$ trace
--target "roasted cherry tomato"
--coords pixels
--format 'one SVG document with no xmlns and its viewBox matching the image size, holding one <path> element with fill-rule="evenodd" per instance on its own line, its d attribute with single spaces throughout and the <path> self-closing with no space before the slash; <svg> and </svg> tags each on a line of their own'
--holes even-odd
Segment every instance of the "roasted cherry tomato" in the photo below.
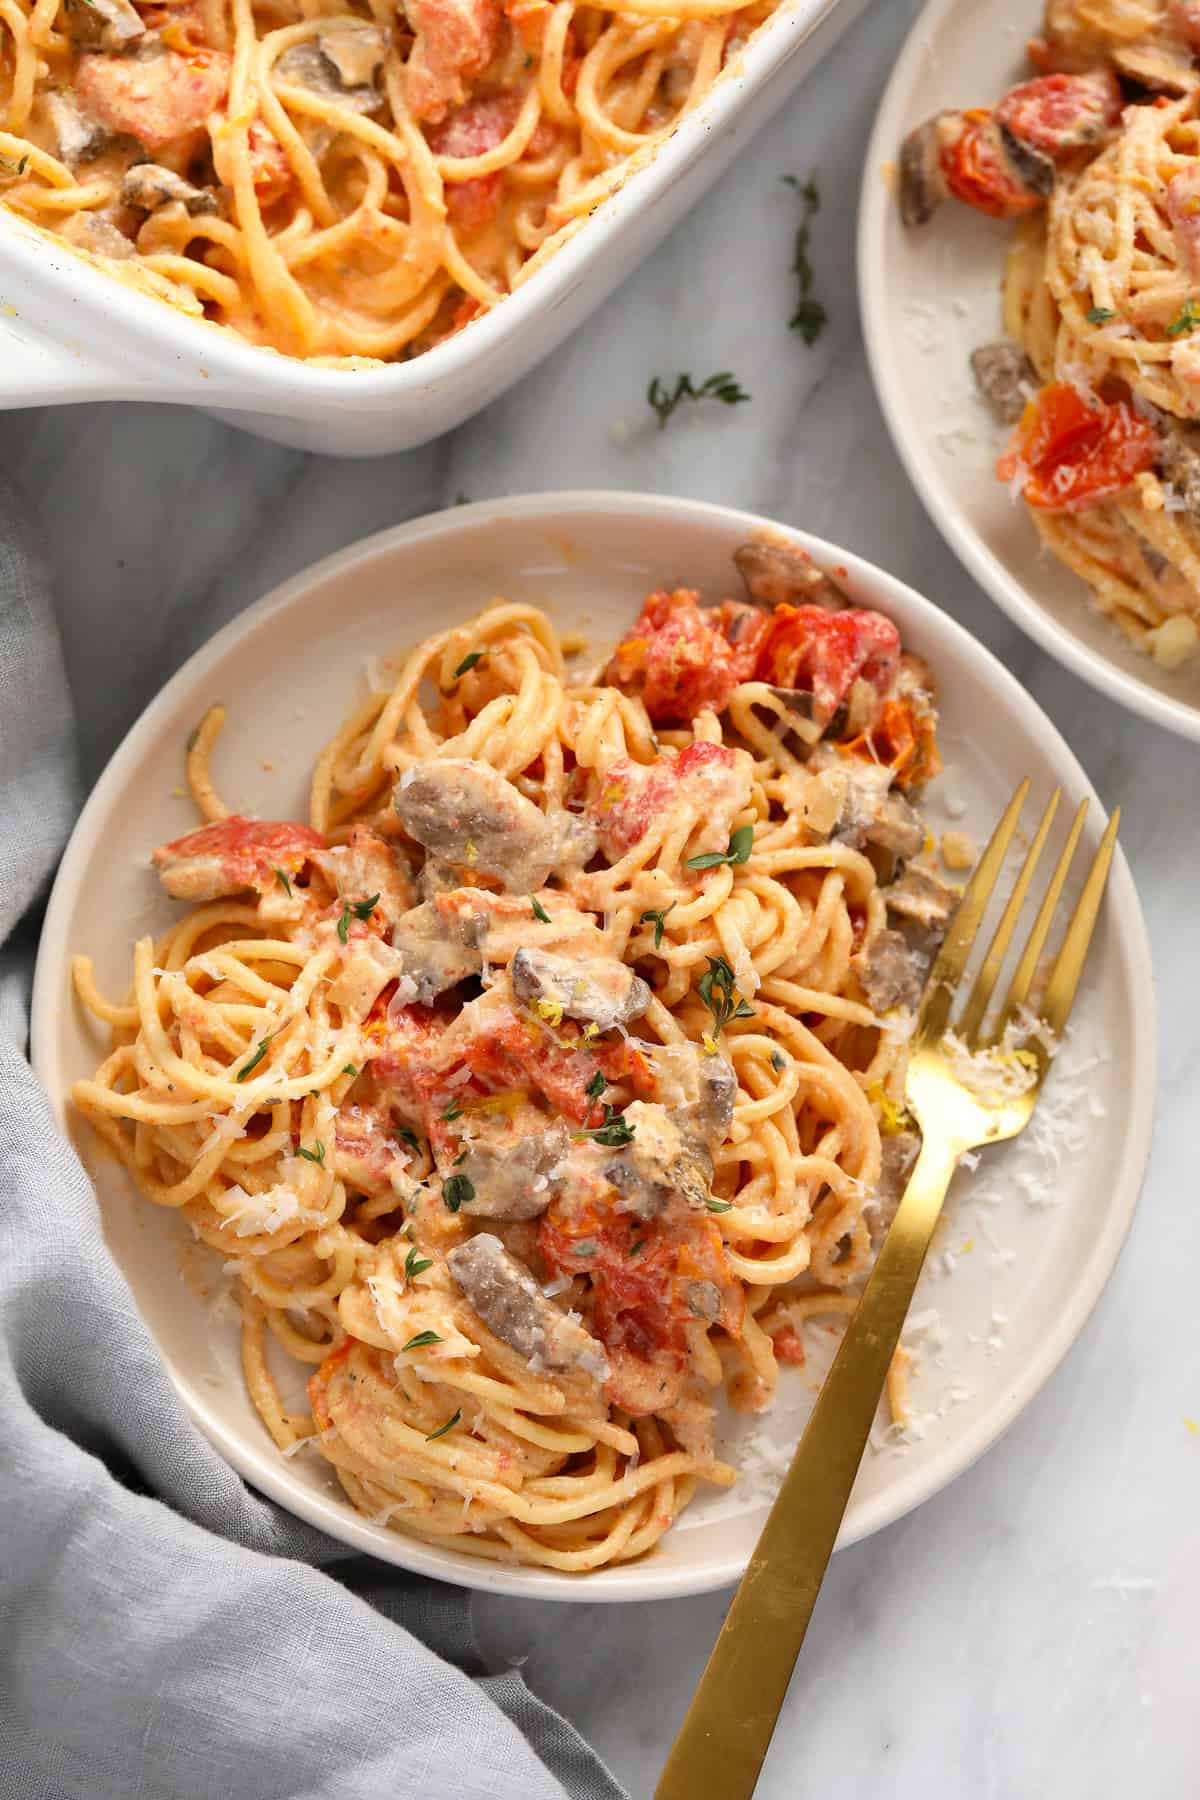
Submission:
<svg viewBox="0 0 1200 1800">
<path fill-rule="evenodd" d="M 793 607 L 781 603 L 771 616 L 769 633 L 759 653 L 755 671 L 757 678 L 782 688 L 812 693 L 814 719 L 827 724 L 857 678 L 865 679 L 881 692 L 886 689 L 900 656 L 900 638 L 895 626 L 878 612 L 856 609 L 833 613 L 816 606 Z"/>
<path fill-rule="evenodd" d="M 1027 503 L 1042 510 L 1076 512 L 1128 489 L 1137 474 L 1153 467 L 1158 454 L 1158 436 L 1152 424 L 1138 415 L 1126 402 L 1107 403 L 1095 397 L 1086 398 L 1068 383 L 1054 383 L 1044 387 L 1026 409 L 1007 450 L 996 465 L 997 476 L 1006 482 L 1025 474 L 1022 491 Z"/>
<path fill-rule="evenodd" d="M 640 616 L 618 646 L 604 675 L 605 681 L 640 694 L 654 723 L 688 724 L 706 707 L 718 712 L 726 706 L 735 687 L 753 674 L 758 647 L 770 629 L 770 617 L 758 608 L 729 600 L 716 609 L 702 609 L 693 590 L 651 593 Z"/>
<path fill-rule="evenodd" d="M 942 149 L 941 169 L 947 188 L 960 201 L 992 217 L 1011 218 L 1036 209 L 1042 204 L 1042 196 L 1019 181 L 1003 151 L 990 113 L 980 108 L 963 113 L 960 130 Z"/>
<path fill-rule="evenodd" d="M 996 106 L 993 117 L 1019 139 L 1054 159 L 1101 138 L 1118 121 L 1123 102 L 1116 76 L 1106 69 L 1083 74 L 1052 73 L 1013 88 Z"/>
</svg>

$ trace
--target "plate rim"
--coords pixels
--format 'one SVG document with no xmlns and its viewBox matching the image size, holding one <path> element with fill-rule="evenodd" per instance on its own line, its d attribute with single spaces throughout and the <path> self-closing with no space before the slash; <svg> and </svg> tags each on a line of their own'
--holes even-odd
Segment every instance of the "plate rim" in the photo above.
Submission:
<svg viewBox="0 0 1200 1800">
<path fill-rule="evenodd" d="M 249 606 L 193 652 L 146 706 L 114 751 L 82 807 L 56 873 L 38 946 L 31 1007 L 31 1058 L 59 1126 L 70 1139 L 66 1096 L 53 1047 L 56 1015 L 70 956 L 64 922 L 87 870 L 104 816 L 143 764 L 144 746 L 200 677 L 243 638 L 299 602 L 311 588 L 413 544 L 503 519 L 541 521 L 561 531 L 563 513 L 650 518 L 687 528 L 715 524 L 747 534 L 765 528 L 785 535 L 829 563 L 847 567 L 850 583 L 877 581 L 900 595 L 931 628 L 966 646 L 1048 743 L 1057 773 L 1074 778 L 1103 823 L 1105 813 L 1089 777 L 1052 720 L 990 650 L 941 607 L 867 559 L 796 527 L 719 503 L 606 489 L 580 489 L 518 495 L 445 509 L 380 530 L 302 569 Z M 840 1549 L 894 1522 L 952 1483 L 1007 1431 L 1049 1380 L 1082 1330 L 1113 1273 L 1138 1204 L 1150 1151 L 1157 1089 L 1157 1003 L 1146 924 L 1124 851 L 1118 844 L 1106 903 L 1115 909 L 1129 977 L 1146 992 L 1148 1005 L 1134 1008 L 1130 1056 L 1135 1075 L 1114 1193 L 1121 1202 L 1091 1249 L 1083 1277 L 1004 1397 L 937 1462 L 861 1508 L 853 1526 L 838 1538 Z M 712 1558 L 700 1568 L 623 1564 L 585 1576 L 461 1557 L 359 1519 L 344 1501 L 291 1487 L 288 1466 L 225 1426 L 197 1390 L 167 1364 L 167 1373 L 192 1421 L 239 1474 L 295 1516 L 383 1561 L 471 1589 L 528 1598 L 611 1603 L 665 1599 L 719 1590 L 740 1580 L 746 1561 L 737 1555 Z"/>
<path fill-rule="evenodd" d="M 906 101 L 922 59 L 933 52 L 939 30 L 960 0 L 926 0 L 911 26 L 881 95 L 867 147 L 860 190 L 855 259 L 859 306 L 869 370 L 891 442 L 931 522 L 979 585 L 1039 646 L 1085 682 L 1143 718 L 1179 736 L 1200 743 L 1200 699 L 1194 705 L 1159 691 L 1145 678 L 1126 671 L 1077 639 L 1046 612 L 1029 589 L 1009 573 L 962 513 L 932 462 L 925 459 L 920 428 L 908 415 L 894 370 L 899 361 L 890 352 L 884 229 L 895 199 L 880 171 L 893 161 L 908 117 Z"/>
</svg>

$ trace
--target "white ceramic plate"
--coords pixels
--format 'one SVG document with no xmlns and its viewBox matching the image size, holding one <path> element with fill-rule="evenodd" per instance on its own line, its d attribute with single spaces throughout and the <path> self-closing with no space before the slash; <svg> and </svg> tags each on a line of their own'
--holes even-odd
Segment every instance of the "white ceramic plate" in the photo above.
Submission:
<svg viewBox="0 0 1200 1800">
<path fill-rule="evenodd" d="M 897 450 L 933 521 L 982 587 L 1046 650 L 1101 691 L 1170 730 L 1200 741 L 1200 660 L 1170 673 L 1142 654 L 1091 603 L 1086 586 L 1042 549 L 1024 508 L 993 475 L 993 463 L 1008 432 L 994 421 L 976 394 L 968 363 L 971 349 L 1002 336 L 1000 286 L 1011 228 L 949 201 L 922 227 L 905 230 L 884 172 L 909 129 L 940 109 L 989 104 L 1030 73 L 1022 49 L 1042 18 L 1041 0 L 930 0 L 915 23 L 884 94 L 866 157 L 859 227 L 859 292 L 866 345 L 880 402 Z"/>
<path fill-rule="evenodd" d="M 717 597 L 734 586 L 730 552 L 764 521 L 698 502 L 603 493 L 546 495 L 465 506 L 373 537 L 297 577 L 228 626 L 182 668 L 134 727 L 93 792 L 67 849 L 46 918 L 34 994 L 34 1062 L 97 1184 L 108 1240 L 181 1394 L 200 1428 L 250 1482 L 303 1517 L 376 1556 L 465 1585 L 542 1597 L 624 1601 L 707 1590 L 739 1577 L 765 1515 L 764 1468 L 783 1465 L 806 1416 L 822 1357 L 783 1379 L 780 1403 L 765 1419 L 731 1424 L 724 1447 L 750 1471 L 735 1491 L 701 1497 L 645 1561 L 583 1577 L 494 1565 L 415 1543 L 357 1516 L 317 1456 L 281 1459 L 242 1391 L 234 1320 L 197 1290 L 220 1288 L 217 1259 L 194 1247 L 182 1221 L 137 1199 L 122 1169 L 67 1112 L 70 1082 L 93 1069 L 102 1045 L 70 993 L 69 954 L 91 953 L 103 988 L 124 989 L 133 939 L 173 916 L 147 864 L 149 849 L 195 822 L 180 787 L 185 736 L 210 702 L 224 701 L 230 717 L 213 762 L 219 789 L 242 809 L 270 816 L 303 816 L 312 756 L 363 690 L 367 657 L 397 649 L 503 595 L 543 603 L 561 627 L 583 626 L 597 645 L 619 636 L 651 586 L 690 583 Z M 1046 1380 L 1081 1327 L 1110 1273 L 1133 1211 L 1149 1143 L 1154 1085 L 1153 995 L 1144 926 L 1127 866 L 1118 854 L 1072 1043 L 1047 1095 L 1079 1139 L 1059 1170 L 1027 1142 L 993 1152 L 975 1175 L 961 1175 L 914 1313 L 925 1326 L 913 1392 L 924 1430 L 918 1442 L 869 1451 L 845 1524 L 843 1543 L 879 1529 L 942 1487 L 995 1440 Z M 987 832 L 1020 775 L 1031 773 L 1040 793 L 1059 781 L 1072 802 L 1090 791 L 1084 774 L 1052 726 L 1002 667 L 949 618 L 887 575 L 819 540 L 793 534 L 821 561 L 846 568 L 849 588 L 896 619 L 907 644 L 930 660 L 941 678 L 946 775 L 931 791 L 930 822 Z"/>
</svg>

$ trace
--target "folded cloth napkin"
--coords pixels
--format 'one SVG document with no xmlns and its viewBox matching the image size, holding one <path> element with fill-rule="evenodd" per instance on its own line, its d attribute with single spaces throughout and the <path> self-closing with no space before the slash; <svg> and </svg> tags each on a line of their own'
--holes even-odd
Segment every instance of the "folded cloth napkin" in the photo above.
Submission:
<svg viewBox="0 0 1200 1800">
<path fill-rule="evenodd" d="M 6 1800 L 176 1800 L 402 1800 L 563 1800 L 620 1800 L 622 1791 L 570 1726 L 531 1694 L 515 1671 L 487 1676 L 471 1638 L 469 1595 L 352 1554 L 250 1491 L 189 1422 L 102 1238 L 95 1196 L 24 1055 L 37 906 L 76 812 L 73 714 L 48 592 L 8 490 L 0 483 L 0 1401 L 0 1795 Z M 92 671 L 99 687 L 122 679 L 118 669 Z"/>
</svg>

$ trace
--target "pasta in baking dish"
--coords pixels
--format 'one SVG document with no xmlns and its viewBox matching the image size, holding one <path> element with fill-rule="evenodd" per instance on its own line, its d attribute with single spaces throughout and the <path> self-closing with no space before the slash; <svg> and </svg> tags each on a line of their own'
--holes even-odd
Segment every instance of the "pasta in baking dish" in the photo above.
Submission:
<svg viewBox="0 0 1200 1800">
<path fill-rule="evenodd" d="M 913 130 L 901 148 L 899 198 L 905 222 L 919 228 L 947 195 L 999 219 L 1017 221 L 1004 277 L 1004 341 L 978 348 L 972 360 L 977 382 L 999 421 L 1016 428 L 996 471 L 1021 496 L 1044 545 L 1087 583 L 1098 606 L 1141 648 L 1170 669 L 1194 656 L 1200 641 L 1200 275 L 1200 7 L 1194 0 L 1047 0 L 1043 32 L 1027 46 L 1036 74 L 990 107 L 941 114 Z"/>
<path fill-rule="evenodd" d="M 775 0 L 596 0 L 262 0 L 5 0 L 0 7 L 0 201 L 127 283 L 286 355 L 349 366 L 404 357 L 436 344 L 493 306 L 542 263 L 697 103 L 774 5 Z"/>
<path fill-rule="evenodd" d="M 719 1393 L 750 1411 L 769 1406 L 783 1365 L 803 1361 L 803 1319 L 844 1309 L 866 1273 L 918 1147 L 903 1108 L 906 1043 L 928 964 L 959 894 L 923 861 L 930 842 L 914 802 L 939 767 L 931 673 L 881 614 L 855 607 L 803 551 L 765 540 L 737 552 L 748 597 L 705 608 L 691 590 L 656 591 L 602 668 L 569 673 L 563 642 L 540 610 L 502 601 L 399 658 L 316 759 L 308 823 L 253 820 L 228 811 L 208 773 L 221 710 L 203 719 L 187 751 L 188 781 L 205 823 L 152 854 L 162 885 L 185 909 L 162 937 L 137 942 L 128 998 L 105 999 L 84 956 L 74 966 L 80 998 L 112 1031 L 112 1050 L 72 1097 L 151 1201 L 182 1212 L 238 1279 L 248 1391 L 281 1453 L 307 1448 L 325 1459 L 366 1516 L 471 1554 L 582 1572 L 650 1550 L 702 1483 L 732 1484 L 713 1431 Z M 271 1363 L 284 1354 L 310 1367 L 307 1410 L 288 1408 Z"/>
</svg>

